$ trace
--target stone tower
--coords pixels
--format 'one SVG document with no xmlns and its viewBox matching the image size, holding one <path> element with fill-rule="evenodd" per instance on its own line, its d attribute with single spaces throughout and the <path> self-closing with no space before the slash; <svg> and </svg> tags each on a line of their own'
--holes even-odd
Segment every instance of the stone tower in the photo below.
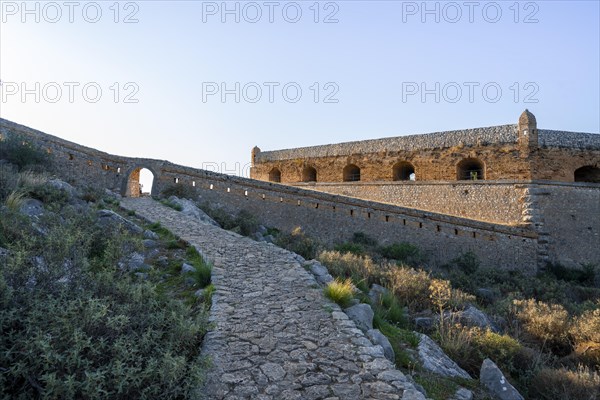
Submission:
<svg viewBox="0 0 600 400">
<path fill-rule="evenodd" d="M 251 154 L 251 165 L 252 167 L 255 165 L 256 157 L 261 151 L 262 150 L 258 147 L 256 146 L 252 149 Z"/>
<path fill-rule="evenodd" d="M 538 148 L 538 134 L 536 118 L 527 108 L 520 116 L 518 123 L 518 140 L 522 156 L 527 157 L 530 152 Z"/>
</svg>

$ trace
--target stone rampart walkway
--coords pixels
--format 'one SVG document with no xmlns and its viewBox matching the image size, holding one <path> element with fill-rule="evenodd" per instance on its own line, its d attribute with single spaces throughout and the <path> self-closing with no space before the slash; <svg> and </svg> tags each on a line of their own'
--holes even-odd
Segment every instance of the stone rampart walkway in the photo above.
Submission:
<svg viewBox="0 0 600 400">
<path fill-rule="evenodd" d="M 337 306 L 325 299 L 313 276 L 300 265 L 294 254 L 270 244 L 255 241 L 190 218 L 149 198 L 131 199 L 122 199 L 121 205 L 146 219 L 158 222 L 185 240 L 198 247 L 213 265 L 213 283 L 216 287 L 211 314 L 215 327 L 206 337 L 203 351 L 213 359 L 213 366 L 204 392 L 207 399 L 344 399 L 401 399 L 406 390 L 406 398 L 420 398 L 411 383 L 384 356 L 380 346 L 373 346 Z"/>
</svg>

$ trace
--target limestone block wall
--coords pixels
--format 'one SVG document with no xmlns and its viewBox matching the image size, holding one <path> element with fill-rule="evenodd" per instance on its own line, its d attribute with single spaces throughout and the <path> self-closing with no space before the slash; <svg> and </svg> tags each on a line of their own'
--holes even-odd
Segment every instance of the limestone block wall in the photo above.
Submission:
<svg viewBox="0 0 600 400">
<path fill-rule="evenodd" d="M 186 185 L 196 182 L 195 188 L 201 200 L 235 213 L 242 209 L 248 210 L 266 224 L 287 231 L 299 227 L 309 234 L 331 244 L 350 239 L 354 232 L 364 232 L 378 239 L 382 244 L 403 241 L 414 243 L 431 255 L 429 262 L 435 265 L 440 265 L 467 251 L 474 251 L 485 264 L 491 267 L 509 269 L 523 269 L 533 273 L 537 267 L 537 234 L 528 228 L 507 226 L 476 221 L 352 198 L 318 192 L 276 184 L 223 175 L 176 166 L 163 169 L 162 174 L 168 178 L 161 182 L 172 182 L 177 178 L 179 184 Z"/>
<path fill-rule="evenodd" d="M 586 262 L 600 265 L 600 185 L 578 183 L 569 185 L 557 183 L 539 183 L 532 188 L 530 197 L 533 204 L 532 220 L 540 238 L 540 248 L 542 259 L 558 263 L 571 267 L 579 267 Z"/>
<path fill-rule="evenodd" d="M 427 182 L 420 182 L 377 182 L 311 183 L 296 183 L 294 186 L 330 193 L 354 197 L 439 213 L 483 221 L 508 225 L 516 225 L 523 224 L 523 197 L 526 192 L 524 183 L 513 181 L 508 182 L 498 181 Z"/>
<path fill-rule="evenodd" d="M 418 186 L 423 193 L 416 195 L 410 194 L 406 187 L 390 185 L 388 196 L 403 196 L 411 206 L 405 207 L 250 179 L 240 178 L 177 165 L 167 161 L 117 156 L 92 149 L 4 120 L 0 120 L 0 134 L 21 133 L 51 153 L 58 176 L 76 184 L 95 186 L 126 194 L 130 176 L 141 167 L 150 169 L 155 177 L 152 193 L 157 194 L 173 184 L 184 185 L 195 189 L 200 199 L 233 212 L 247 209 L 268 225 L 287 231 L 300 226 L 303 230 L 325 242 L 332 243 L 348 239 L 357 231 L 368 233 L 383 243 L 406 241 L 416 244 L 430 254 L 431 264 L 442 264 L 469 250 L 475 252 L 486 265 L 497 268 L 520 269 L 532 272 L 549 260 L 564 260 L 573 265 L 600 259 L 600 246 L 596 245 L 598 230 L 598 193 L 600 185 L 572 185 L 574 190 L 569 190 L 569 185 L 548 184 L 548 189 L 525 183 L 523 189 L 514 183 L 498 184 L 496 188 L 486 188 L 478 183 L 446 188 L 449 196 L 460 200 L 461 191 L 468 190 L 473 193 L 467 204 L 476 203 L 495 191 L 494 197 L 501 199 L 503 190 L 511 191 L 511 203 L 521 194 L 523 220 L 527 225 L 509 224 L 518 219 L 519 209 L 488 200 L 488 207 L 499 207 L 507 216 L 503 223 L 494 223 L 450 215 L 454 212 L 459 215 L 470 207 L 453 211 L 449 208 L 442 213 L 416 209 L 413 205 L 444 186 Z M 481 211 L 479 220 L 494 219 Z M 360 185 L 353 185 L 354 190 L 363 190 Z M 441 208 L 444 202 L 440 200 L 436 206 Z"/>
</svg>

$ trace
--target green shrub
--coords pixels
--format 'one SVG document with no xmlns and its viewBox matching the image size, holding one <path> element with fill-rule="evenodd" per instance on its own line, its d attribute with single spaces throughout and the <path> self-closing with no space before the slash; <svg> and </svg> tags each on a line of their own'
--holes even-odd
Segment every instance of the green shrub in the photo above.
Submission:
<svg viewBox="0 0 600 400">
<path fill-rule="evenodd" d="M 345 308 L 349 306 L 354 296 L 354 287 L 351 280 L 347 279 L 344 281 L 336 279 L 331 282 L 324 288 L 324 292 L 325 296 L 332 300 L 343 308 Z"/>
<path fill-rule="evenodd" d="M 422 270 L 417 270 L 407 267 L 399 267 L 386 270 L 384 280 L 386 285 L 396 296 L 403 305 L 408 306 L 412 311 L 420 310 L 431 309 L 432 305 L 429 296 L 429 287 L 431 282 L 431 278 L 429 274 Z"/>
<path fill-rule="evenodd" d="M 182 211 L 183 209 L 183 207 L 182 206 L 171 201 L 167 199 L 161 199 L 160 202 L 161 203 L 166 206 L 171 208 L 177 211 Z"/>
<path fill-rule="evenodd" d="M 369 246 L 377 246 L 378 243 L 376 239 L 362 232 L 354 232 L 353 236 L 351 241 L 354 243 Z"/>
<path fill-rule="evenodd" d="M 241 234 L 245 236 L 249 236 L 257 231 L 259 225 L 256 217 L 246 210 L 240 210 L 235 219 L 235 225 L 239 226 Z"/>
<path fill-rule="evenodd" d="M 0 140 L 0 159 L 3 159 L 16 166 L 20 170 L 27 168 L 31 169 L 35 168 L 43 170 L 48 170 L 51 164 L 50 158 L 47 152 L 42 149 L 38 146 L 33 144 L 23 136 L 15 134 L 12 134 L 3 140 Z"/>
<path fill-rule="evenodd" d="M 0 364 L 3 368 L 0 374 L 0 398 L 78 398 L 97 399 L 160 398 L 175 399 L 195 397 L 205 365 L 198 360 L 200 345 L 207 326 L 206 315 L 199 310 L 187 306 L 175 297 L 162 294 L 152 282 L 133 280 L 129 273 L 123 272 L 116 265 L 121 254 L 135 245 L 136 239 L 118 230 L 101 232 L 94 225 L 95 214 L 81 215 L 77 211 L 66 208 L 58 215 L 45 216 L 40 222 L 46 234 L 29 233 L 29 225 L 6 210 L 0 210 L 0 231 L 7 237 L 11 254 L 6 263 L 0 264 Z"/>
<path fill-rule="evenodd" d="M 418 247 L 407 242 L 403 242 L 401 243 L 396 243 L 386 246 L 380 248 L 379 251 L 382 256 L 389 259 L 395 260 L 399 262 L 414 266 L 418 265 L 425 261 L 425 256 Z"/>
<path fill-rule="evenodd" d="M 277 236 L 275 244 L 279 246 L 287 249 L 301 256 L 306 259 L 312 259 L 316 257 L 318 248 L 317 243 L 303 232 L 301 228 L 296 228 L 289 234 L 282 233 Z"/>
<path fill-rule="evenodd" d="M 458 268 L 462 271 L 467 274 L 473 274 L 479 269 L 480 265 L 480 261 L 476 254 L 470 251 L 462 254 L 451 261 L 450 264 Z"/>
<path fill-rule="evenodd" d="M 360 244 L 349 242 L 345 242 L 347 243 L 338 244 L 334 246 L 334 250 L 343 253 L 351 253 L 357 255 L 361 255 L 365 254 L 365 250 L 363 248 Z"/>
<path fill-rule="evenodd" d="M 557 279 L 569 282 L 574 282 L 588 286 L 595 286 L 596 270 L 596 266 L 592 264 L 587 264 L 582 267 L 582 269 L 569 268 L 557 263 L 548 263 L 545 269 Z"/>
<path fill-rule="evenodd" d="M 376 312 L 373 322 L 374 329 L 379 329 L 389 340 L 395 354 L 395 365 L 399 368 L 403 368 L 413 370 L 415 366 L 415 363 L 407 349 L 413 349 L 417 347 L 419 343 L 419 338 L 416 334 L 409 330 L 404 329 L 389 323 L 379 315 Z"/>
</svg>

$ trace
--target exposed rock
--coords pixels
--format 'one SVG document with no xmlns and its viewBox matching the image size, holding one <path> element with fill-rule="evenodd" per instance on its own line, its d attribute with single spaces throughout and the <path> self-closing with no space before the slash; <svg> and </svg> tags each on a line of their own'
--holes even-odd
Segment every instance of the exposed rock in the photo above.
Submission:
<svg viewBox="0 0 600 400">
<path fill-rule="evenodd" d="M 145 259 L 143 255 L 137 252 L 133 252 L 123 260 L 118 263 L 119 267 L 124 270 L 131 271 L 136 271 L 144 268 L 145 264 Z"/>
<path fill-rule="evenodd" d="M 4 259 L 8 258 L 9 254 L 9 251 L 7 249 L 0 247 L 0 261 L 4 260 Z"/>
<path fill-rule="evenodd" d="M 304 264 L 309 266 L 310 270 L 315 277 L 318 283 L 323 284 L 321 285 L 326 285 L 333 281 L 333 277 L 329 274 L 327 268 L 320 263 L 316 260 L 310 260 Z"/>
<path fill-rule="evenodd" d="M 204 291 L 206 290 L 202 289 L 199 289 L 195 291 L 194 294 L 196 297 L 201 298 L 204 296 Z"/>
<path fill-rule="evenodd" d="M 105 227 L 113 225 L 120 225 L 132 233 L 137 234 L 141 234 L 144 230 L 136 224 L 123 217 L 116 213 L 111 210 L 105 209 L 97 211 L 97 215 L 98 217 L 97 224 L 102 227 Z"/>
<path fill-rule="evenodd" d="M 344 310 L 347 315 L 356 325 L 360 329 L 365 332 L 373 329 L 373 319 L 374 313 L 370 306 L 367 304 L 362 303 L 362 304 L 355 305 Z"/>
<path fill-rule="evenodd" d="M 105 189 L 104 192 L 106 196 L 115 200 L 119 200 L 123 197 L 121 195 L 109 189 Z"/>
<path fill-rule="evenodd" d="M 489 318 L 485 313 L 470 304 L 465 310 L 453 313 L 453 317 L 457 319 L 457 321 L 466 326 L 478 327 L 484 329 L 489 329 L 498 334 L 499 330 L 493 322 Z"/>
<path fill-rule="evenodd" d="M 275 239 L 274 238 L 272 235 L 268 235 L 264 236 L 264 241 L 268 243 L 274 243 Z"/>
<path fill-rule="evenodd" d="M 203 211 L 197 207 L 193 201 L 186 199 L 181 199 L 175 196 L 171 196 L 168 200 L 172 203 L 177 205 L 182 208 L 181 213 L 188 216 L 192 217 L 206 224 L 207 224 L 219 227 L 221 226 L 216 222 Z"/>
<path fill-rule="evenodd" d="M 451 400 L 472 400 L 473 398 L 473 393 L 469 390 L 465 388 L 459 388 L 455 393 L 450 399 Z"/>
<path fill-rule="evenodd" d="M 156 248 L 152 248 L 146 255 L 147 260 L 148 259 L 152 259 L 157 257 L 160 253 L 161 252 L 160 249 Z"/>
<path fill-rule="evenodd" d="M 422 393 L 415 389 L 405 389 L 402 398 L 402 400 L 426 400 L 426 398 Z"/>
<path fill-rule="evenodd" d="M 456 364 L 453 360 L 451 360 L 435 342 L 426 335 L 415 332 L 420 338 L 418 349 L 418 355 L 422 362 L 422 367 L 426 370 L 441 376 L 452 377 L 458 377 L 468 379 L 472 379 L 470 375 Z"/>
<path fill-rule="evenodd" d="M 523 396 L 507 381 L 503 374 L 493 361 L 489 359 L 484 359 L 480 372 L 480 382 L 494 399 L 501 400 L 524 400 Z"/>
<path fill-rule="evenodd" d="M 266 227 L 262 225 L 259 225 L 257 229 L 257 232 L 261 234 L 261 235 L 265 235 L 267 232 L 268 231 Z"/>
<path fill-rule="evenodd" d="M 181 273 L 196 272 L 196 268 L 193 266 L 189 264 L 185 263 L 184 262 L 181 268 Z"/>
<path fill-rule="evenodd" d="M 375 305 L 380 303 L 382 297 L 388 293 L 389 293 L 389 290 L 384 287 L 377 284 L 373 284 L 370 290 L 368 295 L 371 301 L 371 304 Z"/>
<path fill-rule="evenodd" d="M 20 213 L 29 217 L 36 218 L 44 214 L 44 210 L 43 203 L 36 199 L 24 199 L 19 209 Z"/>
<path fill-rule="evenodd" d="M 415 326 L 427 331 L 432 329 L 434 325 L 435 320 L 431 317 L 416 317 L 415 319 L 414 317 L 414 322 Z"/>
<path fill-rule="evenodd" d="M 143 234 L 144 238 L 146 239 L 155 240 L 159 240 L 159 235 L 156 233 L 150 230 L 145 230 Z"/>
<path fill-rule="evenodd" d="M 155 248 L 159 246 L 159 244 L 157 241 L 150 239 L 144 239 L 143 242 L 144 247 L 147 248 Z"/>
<path fill-rule="evenodd" d="M 47 182 L 47 186 L 48 185 L 57 189 L 67 192 L 70 198 L 74 198 L 78 196 L 77 190 L 74 187 L 67 183 L 61 180 L 57 179 L 52 179 Z"/>
<path fill-rule="evenodd" d="M 392 362 L 395 362 L 395 354 L 390 342 L 386 336 L 381 333 L 378 329 L 372 329 L 366 332 L 367 336 L 374 344 L 379 345 L 383 348 L 384 354 L 386 358 Z"/>
</svg>

